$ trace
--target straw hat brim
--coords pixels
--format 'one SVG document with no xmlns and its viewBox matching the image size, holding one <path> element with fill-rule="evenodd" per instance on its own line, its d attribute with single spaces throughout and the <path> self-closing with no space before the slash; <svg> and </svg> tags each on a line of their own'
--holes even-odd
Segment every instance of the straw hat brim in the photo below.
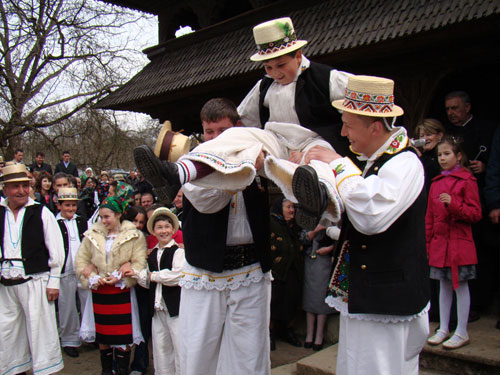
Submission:
<svg viewBox="0 0 500 375">
<path fill-rule="evenodd" d="M 263 55 L 261 55 L 258 53 L 253 54 L 250 58 L 251 61 L 255 61 L 256 62 L 268 60 L 279 57 L 299 49 L 306 45 L 308 41 L 302 40 L 297 40 L 295 44 L 295 45 L 292 46 L 269 54 Z"/>
<path fill-rule="evenodd" d="M 18 177 L 20 178 L 9 179 L 4 181 L 0 181 L 0 184 L 4 184 L 12 182 L 30 182 L 31 180 L 30 178 L 26 177 Z"/>
<path fill-rule="evenodd" d="M 147 224 L 147 228 L 150 234 L 153 234 L 153 224 L 156 218 L 157 217 L 163 215 L 167 216 L 171 218 L 174 224 L 173 236 L 176 233 L 179 228 L 179 224 L 177 216 L 173 213 L 167 208 L 163 207 L 162 207 L 155 210 L 152 215 L 148 220 Z"/>
<path fill-rule="evenodd" d="M 343 105 L 345 99 L 340 99 L 332 102 L 332 106 L 339 110 L 355 114 L 364 116 L 379 117 L 395 117 L 400 116 L 404 114 L 404 110 L 400 107 L 394 104 L 391 112 L 377 113 L 379 112 L 372 112 L 356 110 L 351 108 L 348 108 Z"/>
<path fill-rule="evenodd" d="M 158 135 L 154 150 L 154 154 L 161 160 L 167 160 L 171 162 L 175 162 L 182 156 L 189 153 L 191 144 L 190 138 L 180 133 L 176 133 L 171 130 L 171 125 L 169 121 L 166 121 L 163 125 Z"/>
</svg>

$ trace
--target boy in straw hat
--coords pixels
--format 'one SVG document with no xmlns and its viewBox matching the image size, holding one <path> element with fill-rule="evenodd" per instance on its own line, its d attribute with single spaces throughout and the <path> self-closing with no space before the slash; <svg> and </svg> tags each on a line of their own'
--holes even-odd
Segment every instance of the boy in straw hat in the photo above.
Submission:
<svg viewBox="0 0 500 375">
<path fill-rule="evenodd" d="M 148 231 L 157 238 L 158 243 L 147 258 L 148 268 L 138 271 L 132 269 L 125 272 L 125 276 L 131 276 L 137 279 L 140 285 L 149 289 L 151 305 L 151 309 L 154 313 L 151 326 L 154 366 L 156 375 L 180 374 L 180 369 L 178 329 L 178 321 L 181 290 L 179 283 L 182 277 L 182 269 L 185 263 L 184 249 L 180 248 L 173 239 L 173 235 L 179 230 L 179 223 L 177 217 L 167 208 L 162 207 L 156 209 L 148 220 L 147 225 Z"/>
<path fill-rule="evenodd" d="M 330 101 L 342 97 L 349 74 L 309 61 L 302 53 L 301 49 L 307 42 L 296 38 L 291 18 L 280 18 L 257 25 L 253 30 L 258 52 L 250 57 L 254 61 L 263 62 L 267 75 L 257 83 L 238 108 L 244 125 L 251 127 L 237 127 L 229 129 L 214 140 L 202 144 L 175 163 L 158 160 L 148 146 L 140 146 L 134 150 L 135 161 L 138 168 L 147 180 L 152 183 L 159 199 L 170 203 L 182 184 L 190 181 L 199 186 L 228 190 L 242 190 L 252 182 L 257 171 L 273 179 L 283 173 L 288 185 L 287 195 L 291 196 L 291 180 L 295 167 L 302 161 L 303 153 L 316 145 L 332 148 L 320 135 L 332 135 L 332 123 L 338 122 L 338 114 L 331 108 Z M 268 166 L 271 155 L 273 160 L 293 161 L 276 170 L 275 163 Z M 261 170 L 266 156 L 265 172 Z"/>
<path fill-rule="evenodd" d="M 47 207 L 35 203 L 29 196 L 29 180 L 25 164 L 13 164 L 4 167 L 1 181 L 6 198 L 0 204 L 0 231 L 1 249 L 0 272 L 0 331 L 2 335 L 0 342 L 0 374 L 17 374 L 33 369 L 33 373 L 45 375 L 60 371 L 64 367 L 58 337 L 54 301 L 58 299 L 61 269 L 64 259 L 63 241 L 56 219 Z"/>
<path fill-rule="evenodd" d="M 305 159 L 328 165 L 333 172 L 333 179 L 329 180 L 314 168 L 315 164 L 298 167 L 293 178 L 293 191 L 299 202 L 298 212 L 302 212 L 300 224 L 310 228 L 315 225 L 318 217 L 327 206 L 325 183 L 331 183 L 338 189 L 346 210 L 340 235 L 341 249 L 331 282 L 327 303 L 341 312 L 339 345 L 336 374 L 404 375 L 417 375 L 419 354 L 425 343 L 429 331 L 427 311 L 429 307 L 428 274 L 425 235 L 426 192 L 424 186 L 424 171 L 418 157 L 408 145 L 409 139 L 404 128 L 393 126 L 391 119 L 403 114 L 403 110 L 394 104 L 393 80 L 366 76 L 354 76 L 349 79 L 344 100 L 333 101 L 333 106 L 342 112 L 342 135 L 349 139 L 352 150 L 366 163 L 363 170 L 358 169 L 350 158 L 342 157 L 332 150 L 315 147 L 308 152 Z"/>
<path fill-rule="evenodd" d="M 60 188 L 58 192 L 58 201 L 57 205 L 59 212 L 56 217 L 63 239 L 65 255 L 64 262 L 61 273 L 60 292 L 58 300 L 59 330 L 61 345 L 65 353 L 71 357 L 78 357 L 79 354 L 76 348 L 81 345 L 81 340 L 79 336 L 80 326 L 79 316 L 75 297 L 77 293 L 80 299 L 82 310 L 86 305 L 86 301 L 91 292 L 87 289 L 78 287 L 78 280 L 74 268 L 74 263 L 78 249 L 82 241 L 84 232 L 87 230 L 87 221 L 76 214 L 78 202 L 78 193 L 76 188 Z"/>
</svg>

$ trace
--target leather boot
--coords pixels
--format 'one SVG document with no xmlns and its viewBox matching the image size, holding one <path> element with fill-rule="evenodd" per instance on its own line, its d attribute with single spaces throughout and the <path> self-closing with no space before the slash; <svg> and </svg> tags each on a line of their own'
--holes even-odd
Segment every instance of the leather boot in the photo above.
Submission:
<svg viewBox="0 0 500 375">
<path fill-rule="evenodd" d="M 112 375 L 113 350 L 114 349 L 110 348 L 108 349 L 101 349 L 100 352 L 101 363 L 102 371 L 101 375 Z"/>
<path fill-rule="evenodd" d="M 134 160 L 137 168 L 144 177 L 153 187 L 154 192 L 158 198 L 159 201 L 170 206 L 177 193 L 181 186 L 178 169 L 174 163 L 158 159 L 151 148 L 146 145 L 142 145 L 134 148 Z"/>
<path fill-rule="evenodd" d="M 131 353 L 131 351 L 125 351 L 117 350 L 116 354 L 118 369 L 117 375 L 128 375 L 129 365 Z"/>
<path fill-rule="evenodd" d="M 298 225 L 305 229 L 310 231 L 315 229 L 323 213 L 326 209 L 328 205 L 328 197 L 326 189 L 324 185 L 320 183 L 316 171 L 311 167 L 306 165 L 298 167 L 295 172 L 292 181 L 292 186 L 293 192 L 299 204 L 296 211 L 295 219 Z"/>
</svg>

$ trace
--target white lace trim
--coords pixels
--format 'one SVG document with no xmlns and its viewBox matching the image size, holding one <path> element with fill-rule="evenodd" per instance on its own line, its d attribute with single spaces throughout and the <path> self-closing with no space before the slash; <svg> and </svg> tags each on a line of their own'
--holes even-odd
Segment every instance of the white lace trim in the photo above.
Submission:
<svg viewBox="0 0 500 375">
<path fill-rule="evenodd" d="M 24 266 L 14 265 L 17 261 L 13 261 L 14 264 L 13 266 L 9 265 L 6 266 L 2 265 L 1 272 L 0 271 L 1 277 L 8 279 L 25 279 L 30 277 L 36 280 L 40 279 L 49 280 L 49 272 L 44 272 L 32 274 L 28 276 L 25 273 Z"/>
<path fill-rule="evenodd" d="M 407 316 L 393 315 L 367 314 L 350 314 L 348 311 L 348 304 L 339 297 L 334 297 L 330 295 L 326 297 L 325 301 L 330 307 L 334 308 L 338 311 L 343 315 L 353 319 L 368 321 L 372 321 L 384 323 L 397 323 L 407 321 L 411 321 L 425 314 L 429 311 L 430 307 L 430 303 L 428 303 L 422 311 L 417 314 Z"/>
<path fill-rule="evenodd" d="M 221 291 L 227 289 L 234 290 L 242 286 L 247 286 L 251 283 L 255 283 L 260 282 L 263 278 L 271 283 L 272 279 L 271 271 L 263 273 L 259 263 L 255 263 L 238 269 L 225 271 L 220 273 L 212 273 L 209 271 L 194 267 L 186 263 L 186 264 L 182 272 L 183 273 L 182 278 L 179 282 L 179 286 L 188 289 L 193 288 L 197 290 L 205 289 L 210 290 L 217 289 L 215 290 Z"/>
</svg>

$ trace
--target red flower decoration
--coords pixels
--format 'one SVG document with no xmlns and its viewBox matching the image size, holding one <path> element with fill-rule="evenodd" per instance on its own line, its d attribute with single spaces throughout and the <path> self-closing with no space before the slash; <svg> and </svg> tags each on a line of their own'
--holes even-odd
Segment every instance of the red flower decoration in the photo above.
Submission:
<svg viewBox="0 0 500 375">
<path fill-rule="evenodd" d="M 357 96 L 356 93 L 352 92 L 350 96 L 351 96 L 352 99 L 356 99 Z"/>
<path fill-rule="evenodd" d="M 366 94 L 364 95 L 363 96 L 363 100 L 366 101 L 370 101 L 371 97 L 370 95 Z"/>
<path fill-rule="evenodd" d="M 399 147 L 400 143 L 397 139 L 395 139 L 391 142 L 391 146 L 396 149 Z"/>
<path fill-rule="evenodd" d="M 378 96 L 377 98 L 377 102 L 382 103 L 380 102 L 384 102 L 384 97 L 382 96 Z"/>
</svg>

